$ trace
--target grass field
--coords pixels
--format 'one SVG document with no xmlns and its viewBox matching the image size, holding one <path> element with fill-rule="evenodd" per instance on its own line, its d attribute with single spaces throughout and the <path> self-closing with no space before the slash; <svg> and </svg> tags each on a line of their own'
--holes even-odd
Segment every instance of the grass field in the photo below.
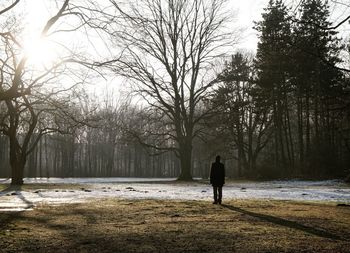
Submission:
<svg viewBox="0 0 350 253">
<path fill-rule="evenodd" d="M 32 211 L 0 213 L 0 252 L 218 252 L 350 252 L 350 208 L 346 206 L 337 206 L 333 203 L 315 203 L 284 201 L 258 200 L 238 200 L 226 202 L 221 206 L 205 201 L 128 200 L 114 199 L 103 199 L 83 203 L 54 206 L 40 205 Z"/>
</svg>

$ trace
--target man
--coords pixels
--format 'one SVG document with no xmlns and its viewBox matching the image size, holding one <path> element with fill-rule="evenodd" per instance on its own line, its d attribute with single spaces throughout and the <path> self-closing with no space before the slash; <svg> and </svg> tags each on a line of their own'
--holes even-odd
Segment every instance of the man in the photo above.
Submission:
<svg viewBox="0 0 350 253">
<path fill-rule="evenodd" d="M 220 155 L 216 156 L 216 161 L 212 164 L 210 174 L 210 184 L 212 184 L 213 188 L 214 196 L 214 200 L 213 204 L 221 204 L 222 202 L 222 188 L 225 182 L 225 171 L 224 164 L 220 162 Z"/>
</svg>

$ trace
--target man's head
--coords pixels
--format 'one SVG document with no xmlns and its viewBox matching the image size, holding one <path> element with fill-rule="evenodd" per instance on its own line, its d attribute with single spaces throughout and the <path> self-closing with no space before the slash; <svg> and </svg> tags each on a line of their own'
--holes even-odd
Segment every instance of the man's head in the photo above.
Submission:
<svg viewBox="0 0 350 253">
<path fill-rule="evenodd" d="M 215 162 L 220 162 L 221 157 L 218 155 L 217 155 L 215 160 L 217 161 Z"/>
</svg>

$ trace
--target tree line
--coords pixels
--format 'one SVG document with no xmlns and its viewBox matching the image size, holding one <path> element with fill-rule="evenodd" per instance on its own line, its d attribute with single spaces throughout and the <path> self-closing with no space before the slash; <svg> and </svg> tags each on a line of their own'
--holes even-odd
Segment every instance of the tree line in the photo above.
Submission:
<svg viewBox="0 0 350 253">
<path fill-rule="evenodd" d="M 225 10 L 225 0 L 195 1 L 142 1 L 122 3 L 110 0 L 103 4 L 87 1 L 80 5 L 65 0 L 55 14 L 49 19 L 40 32 L 41 39 L 57 33 L 71 34 L 82 32 L 88 37 L 92 33 L 98 33 L 114 51 L 100 58 L 74 52 L 68 43 L 62 48 L 66 54 L 47 66 L 41 67 L 30 65 L 28 57 L 22 53 L 21 37 L 18 33 L 20 24 L 12 12 L 22 1 L 14 1 L 0 11 L 0 17 L 7 18 L 1 33 L 0 148 L 0 177 L 12 177 L 12 184 L 22 184 L 24 176 L 62 177 L 85 176 L 118 176 L 177 177 L 182 180 L 190 180 L 194 177 L 207 177 L 211 160 L 219 153 L 224 157 L 229 176 L 259 178 L 304 177 L 345 177 L 350 164 L 350 99 L 349 70 L 342 66 L 349 44 L 339 38 L 334 25 L 329 21 L 330 11 L 328 3 L 320 0 L 301 1 L 297 11 L 292 11 L 280 0 L 271 0 L 262 14 L 262 20 L 254 25 L 259 37 L 256 54 L 234 51 L 234 44 L 238 36 L 230 27 L 231 17 Z M 115 98 L 101 97 L 94 103 L 85 87 L 102 76 L 118 76 L 131 86 L 131 96 L 118 103 Z M 142 100 L 141 106 L 134 103 L 135 99 Z"/>
<path fill-rule="evenodd" d="M 153 117 L 144 108 L 136 107 L 127 102 L 117 102 L 110 106 L 108 101 L 102 108 L 98 108 L 90 117 L 89 125 L 75 127 L 66 134 L 54 133 L 43 135 L 39 140 L 32 152 L 28 155 L 24 173 L 24 177 L 158 177 L 171 177 L 175 178 L 179 176 L 181 169 L 179 160 L 173 152 L 164 152 L 155 147 L 165 140 L 148 136 L 140 142 L 140 135 L 145 134 L 149 131 L 156 132 L 160 127 L 150 124 L 149 117 Z M 194 177 L 207 178 L 209 171 L 210 158 L 202 149 L 201 143 L 197 143 L 193 154 L 192 171 Z M 8 154 L 9 142 L 5 135 L 1 135 L 0 150 L 2 165 L 0 177 L 5 178 L 11 174 L 11 168 Z M 234 175 L 234 170 L 228 170 L 228 174 Z M 89 100 L 89 104 L 95 103 Z M 34 133 L 33 139 L 37 137 Z"/>
<path fill-rule="evenodd" d="M 237 52 L 227 63 L 220 77 L 223 83 L 216 92 L 214 103 L 218 108 L 219 122 L 226 122 L 220 125 L 227 141 L 238 161 L 239 170 L 242 175 L 253 175 L 262 174 L 275 177 L 330 177 L 346 175 L 349 165 L 349 111 L 350 107 L 349 71 L 339 67 L 342 62 L 341 53 L 349 50 L 338 37 L 329 20 L 330 13 L 327 1 L 302 1 L 298 11 L 292 15 L 283 1 L 270 1 L 262 16 L 263 20 L 255 24 L 255 28 L 259 33 L 259 41 L 256 54 L 253 58 Z"/>
</svg>

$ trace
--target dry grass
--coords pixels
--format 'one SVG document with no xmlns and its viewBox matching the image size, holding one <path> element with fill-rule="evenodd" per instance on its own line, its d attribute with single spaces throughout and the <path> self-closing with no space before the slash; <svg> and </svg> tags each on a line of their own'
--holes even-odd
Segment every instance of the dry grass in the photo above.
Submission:
<svg viewBox="0 0 350 253">
<path fill-rule="evenodd" d="M 56 206 L 41 206 L 32 211 L 16 213 L 0 213 L 0 252 L 7 252 L 219 252 L 350 252 L 350 208 L 327 204 L 307 203 L 298 203 L 289 201 L 239 200 L 226 203 L 222 206 L 214 205 L 208 202 L 192 201 L 123 200 L 107 199 L 87 203 Z"/>
</svg>

